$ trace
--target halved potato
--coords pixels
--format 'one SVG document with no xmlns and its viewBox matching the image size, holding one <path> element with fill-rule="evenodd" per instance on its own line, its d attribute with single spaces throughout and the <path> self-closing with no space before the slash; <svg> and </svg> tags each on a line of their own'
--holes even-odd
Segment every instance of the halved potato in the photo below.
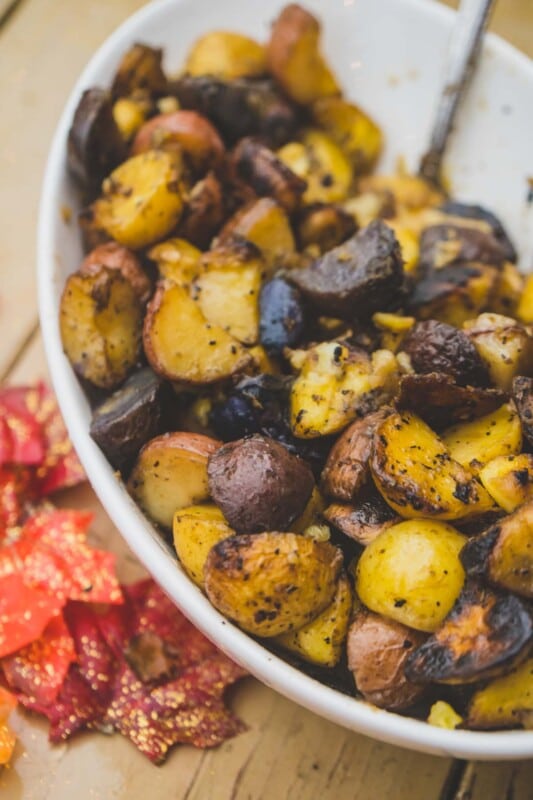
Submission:
<svg viewBox="0 0 533 800">
<path fill-rule="evenodd" d="M 314 121 L 328 133 L 347 156 L 353 165 L 356 176 L 366 173 L 372 170 L 381 152 L 383 139 L 381 131 L 374 121 L 357 106 L 339 97 L 325 97 L 320 99 L 313 105 L 312 114 Z"/>
<path fill-rule="evenodd" d="M 232 157 L 232 163 L 235 174 L 245 185 L 245 191 L 252 191 L 255 195 L 271 197 L 283 208 L 289 213 L 293 213 L 299 206 L 302 196 L 306 190 L 307 183 L 292 166 L 281 157 L 281 151 L 277 155 L 269 148 L 253 137 L 246 137 L 239 142 L 235 148 Z"/>
<path fill-rule="evenodd" d="M 284 263 L 288 256 L 295 252 L 296 248 L 293 234 L 287 214 L 272 198 L 262 197 L 249 203 L 239 210 L 225 225 L 218 240 L 222 244 L 231 236 L 241 236 L 259 248 L 268 272 L 270 273 Z"/>
<path fill-rule="evenodd" d="M 497 679 L 477 691 L 472 698 L 468 709 L 467 722 L 467 727 L 482 729 L 523 727 L 529 729 L 533 728 L 533 657 L 505 676 Z"/>
<path fill-rule="evenodd" d="M 453 606 L 462 589 L 465 573 L 458 555 L 467 539 L 448 524 L 431 520 L 407 520 L 392 526 L 384 531 L 365 548 L 356 566 L 356 592 L 363 603 L 373 611 L 417 630 L 431 632 L 437 629 Z"/>
<path fill-rule="evenodd" d="M 417 416 L 409 412 L 395 412 L 386 417 L 377 428 L 374 440 L 374 450 L 370 464 L 375 483 L 387 503 L 403 517 L 412 518 L 430 517 L 435 519 L 456 520 L 483 514 L 494 507 L 492 499 L 470 470 L 453 459 L 444 442 Z"/>
<path fill-rule="evenodd" d="M 512 318 L 492 313 L 483 313 L 475 319 L 466 322 L 464 327 L 481 357 L 487 364 L 493 384 L 505 391 L 510 391 L 515 376 L 533 376 L 533 337 L 525 327 Z"/>
<path fill-rule="evenodd" d="M 499 456 L 487 462 L 485 466 L 479 471 L 479 478 L 484 486 L 496 503 L 509 513 L 513 512 L 526 501 L 533 499 L 533 455 L 524 453 L 519 455 L 507 456 Z"/>
<path fill-rule="evenodd" d="M 296 175 L 307 183 L 307 188 L 303 194 L 302 202 L 306 204 L 311 204 L 319 202 L 328 203 L 339 202 L 346 199 L 353 180 L 353 169 L 347 157 L 333 139 L 325 133 L 316 129 L 308 129 L 302 134 L 301 141 L 291 142 L 283 146 L 277 153 L 279 159 Z"/>
<path fill-rule="evenodd" d="M 289 632 L 276 637 L 276 642 L 286 649 L 300 656 L 303 660 L 325 667 L 333 667 L 340 661 L 351 615 L 353 602 L 353 595 L 349 580 L 343 573 L 339 579 L 333 601 L 311 622 L 295 631 Z"/>
<path fill-rule="evenodd" d="M 170 238 L 152 247 L 148 253 L 148 257 L 156 262 L 157 268 L 160 276 L 175 282 L 186 285 L 190 283 L 197 274 L 200 260 L 202 255 L 201 251 L 185 239 L 179 238 Z"/>
<path fill-rule="evenodd" d="M 94 202 L 93 211 L 95 224 L 106 232 L 119 243 L 134 250 L 143 248 L 166 236 L 179 221 L 183 208 L 183 198 L 179 182 L 182 169 L 178 155 L 156 150 L 150 150 L 124 162 L 113 171 L 103 184 L 103 195 Z"/>
<path fill-rule="evenodd" d="M 289 97 L 300 105 L 309 105 L 321 97 L 340 94 L 338 83 L 319 50 L 320 24 L 316 18 L 299 5 L 293 3 L 286 6 L 274 22 L 270 40 L 267 46 L 267 61 L 269 70 Z"/>
<path fill-rule="evenodd" d="M 203 587 L 204 583 L 204 567 L 210 550 L 218 542 L 234 534 L 220 510 L 213 504 L 187 506 L 175 512 L 173 520 L 173 539 L 178 559 L 189 576 L 198 586 Z"/>
<path fill-rule="evenodd" d="M 129 50 L 125 52 L 115 74 L 111 90 L 114 98 L 121 97 L 128 97 L 139 91 L 158 96 L 164 94 L 167 89 L 167 80 L 162 68 L 163 51 L 158 48 L 153 48 L 144 44 L 136 43 Z"/>
<path fill-rule="evenodd" d="M 365 547 L 376 538 L 383 531 L 401 521 L 375 489 L 369 491 L 365 491 L 363 496 L 358 498 L 356 505 L 334 503 L 326 508 L 323 514 L 325 519 L 342 533 Z"/>
<path fill-rule="evenodd" d="M 514 455 L 520 452 L 522 447 L 522 434 L 520 420 L 514 406 L 510 404 L 504 404 L 495 411 L 469 422 L 460 423 L 449 428 L 441 434 L 441 438 L 453 459 L 476 474 L 484 464 L 498 456 L 505 456 Z"/>
<path fill-rule="evenodd" d="M 250 37 L 238 33 L 225 31 L 212 31 L 202 36 L 194 43 L 187 56 L 183 70 L 190 76 L 200 76 L 207 75 L 229 80 L 246 77 L 258 77 L 266 73 L 267 69 L 265 48 Z"/>
<path fill-rule="evenodd" d="M 245 348 L 222 328 L 206 320 L 199 306 L 190 296 L 186 288 L 168 281 L 161 282 L 148 306 L 144 322 L 143 338 L 145 353 L 154 371 L 171 380 L 196 385 L 210 384 L 227 378 L 245 369 L 252 361 Z"/>
<path fill-rule="evenodd" d="M 298 214 L 296 220 L 297 232 L 300 248 L 304 250 L 311 247 L 317 248 L 321 254 L 325 253 L 339 245 L 355 234 L 357 227 L 353 216 L 338 205 L 323 203 L 316 203 L 302 208 Z"/>
<path fill-rule="evenodd" d="M 118 270 L 137 293 L 142 304 L 146 303 L 152 293 L 152 283 L 136 254 L 115 242 L 110 241 L 102 244 L 91 250 L 81 263 L 78 274 L 84 275 L 97 274 L 103 267 Z"/>
<path fill-rule="evenodd" d="M 206 592 L 211 602 L 218 610 L 245 630 L 257 636 L 271 637 L 303 627 L 317 617 L 333 600 L 342 566 L 342 553 L 329 543 L 316 542 L 309 538 L 293 533 L 266 532 L 258 534 L 234 536 L 220 542 L 210 551 L 204 571 Z"/>
<path fill-rule="evenodd" d="M 178 510 L 207 500 L 209 496 L 207 473 L 207 458 L 220 447 L 221 443 L 207 436 L 185 432 L 165 433 L 153 439 L 144 446 L 139 455 L 128 480 L 128 491 L 141 508 L 153 521 L 166 528 L 172 528 L 174 513 Z"/>
<path fill-rule="evenodd" d="M 61 337 L 64 351 L 77 374 L 96 386 L 105 389 L 113 389 L 121 383 L 139 360 L 141 354 L 142 306 L 138 293 L 130 281 L 124 278 L 119 270 L 102 267 L 88 274 L 72 274 L 67 280 L 61 297 L 59 318 Z"/>
</svg>

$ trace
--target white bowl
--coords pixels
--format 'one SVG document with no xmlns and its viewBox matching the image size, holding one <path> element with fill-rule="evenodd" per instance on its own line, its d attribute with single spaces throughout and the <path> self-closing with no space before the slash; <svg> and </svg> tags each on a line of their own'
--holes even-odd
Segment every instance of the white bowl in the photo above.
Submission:
<svg viewBox="0 0 533 800">
<path fill-rule="evenodd" d="M 133 503 L 89 434 L 89 405 L 62 351 L 58 322 L 58 302 L 66 276 L 78 267 L 82 254 L 76 225 L 68 225 L 59 213 L 62 206 L 78 207 L 78 198 L 66 175 L 65 160 L 67 133 L 81 90 L 92 85 L 107 86 L 122 54 L 136 40 L 164 47 L 167 68 L 178 69 L 191 42 L 200 34 L 214 28 L 235 29 L 266 39 L 268 25 L 284 2 L 274 0 L 159 0 L 136 13 L 105 42 L 89 63 L 70 96 L 53 141 L 44 182 L 39 223 L 38 262 L 41 323 L 52 380 L 71 437 L 97 495 L 125 539 L 161 586 L 197 627 L 260 680 L 300 704 L 341 725 L 384 741 L 433 754 L 480 759 L 519 759 L 533 756 L 533 731 L 481 732 L 444 730 L 376 708 L 324 686 L 279 659 L 222 617 L 182 572 L 172 552 Z M 399 155 L 413 167 L 426 142 L 454 13 L 427 0 L 321 0 L 302 0 L 324 20 L 324 49 L 341 79 L 348 96 L 369 110 L 383 127 L 389 140 L 381 169 L 392 169 Z M 484 203 L 500 214 L 521 248 L 533 240 L 532 212 L 526 207 L 526 175 L 532 175 L 531 132 L 533 128 L 533 66 L 528 59 L 497 38 L 489 37 L 480 69 L 464 109 L 446 168 L 457 197 Z"/>
</svg>

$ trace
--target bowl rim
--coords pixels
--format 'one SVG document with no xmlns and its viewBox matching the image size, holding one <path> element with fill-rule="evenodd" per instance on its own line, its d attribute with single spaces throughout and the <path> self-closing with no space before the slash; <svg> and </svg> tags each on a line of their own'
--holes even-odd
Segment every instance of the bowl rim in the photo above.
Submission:
<svg viewBox="0 0 533 800">
<path fill-rule="evenodd" d="M 351 730 L 391 744 L 446 757 L 474 758 L 478 760 L 513 760 L 533 757 L 533 732 L 519 730 L 490 732 L 441 729 L 422 721 L 383 710 L 326 686 L 276 656 L 224 618 L 181 570 L 170 551 L 137 507 L 86 430 L 77 424 L 82 390 L 63 352 L 58 324 L 56 238 L 54 233 L 59 206 L 58 195 L 64 171 L 67 133 L 81 90 L 89 85 L 101 62 L 120 50 L 131 36 L 142 30 L 143 22 L 158 14 L 178 13 L 182 0 L 155 0 L 128 17 L 103 43 L 92 56 L 71 91 L 53 136 L 43 180 L 39 211 L 37 238 L 37 278 L 40 322 L 51 379 L 69 434 L 95 492 L 115 525 L 132 550 L 169 596 L 204 634 L 215 642 L 225 653 L 248 669 L 258 679 L 281 694 L 329 720 Z M 511 63 L 521 72 L 526 73 L 533 86 L 533 61 L 499 37 L 489 33 L 486 44 L 488 51 Z M 455 15 L 454 11 L 432 0 L 401 0 L 448 28 Z"/>
</svg>

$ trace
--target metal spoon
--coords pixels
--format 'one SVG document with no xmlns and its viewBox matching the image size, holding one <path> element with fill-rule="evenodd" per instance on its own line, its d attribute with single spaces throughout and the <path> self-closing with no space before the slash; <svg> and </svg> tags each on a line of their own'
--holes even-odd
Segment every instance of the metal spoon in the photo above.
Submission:
<svg viewBox="0 0 533 800">
<path fill-rule="evenodd" d="M 483 35 L 488 22 L 489 15 L 495 0 L 461 0 L 455 24 L 452 32 L 444 74 L 444 83 L 436 113 L 428 151 L 420 158 L 419 175 L 438 187 L 442 189 L 442 162 L 448 140 L 453 128 L 453 124 L 458 106 L 476 66 L 481 47 Z"/>
</svg>

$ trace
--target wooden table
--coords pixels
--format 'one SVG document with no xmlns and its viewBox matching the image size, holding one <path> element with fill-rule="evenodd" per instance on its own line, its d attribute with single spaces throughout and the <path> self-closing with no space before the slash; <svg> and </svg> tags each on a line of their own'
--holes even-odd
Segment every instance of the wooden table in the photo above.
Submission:
<svg viewBox="0 0 533 800">
<path fill-rule="evenodd" d="M 140 800 L 146 797 L 179 800 L 450 800 L 530 800 L 533 796 L 533 762 L 508 764 L 472 764 L 416 754 L 353 734 L 323 720 L 283 698 L 250 678 L 233 691 L 232 705 L 249 726 L 249 731 L 214 751 L 201 752 L 185 746 L 175 749 L 164 768 L 155 768 L 120 736 L 82 735 L 71 744 L 50 748 L 46 738 L 46 724 L 36 718 L 17 716 L 15 726 L 20 739 L 11 767 L 0 773 L 0 795 L 10 800 Z M 0 380 L 15 384 L 47 376 L 37 320 L 34 266 L 34 234 L 42 171 L 51 135 L 69 88 L 92 52 L 118 23 L 143 4 L 142 0 L 0 0 L 0 206 L 2 213 L 0 224 Z M 117 553 L 121 578 L 129 580 L 142 575 L 142 568 L 125 546 L 87 484 L 63 495 L 63 505 L 90 508 L 96 513 L 93 540 Z M 533 56 L 533 0 L 504 0 L 496 11 L 492 27 Z"/>
</svg>

